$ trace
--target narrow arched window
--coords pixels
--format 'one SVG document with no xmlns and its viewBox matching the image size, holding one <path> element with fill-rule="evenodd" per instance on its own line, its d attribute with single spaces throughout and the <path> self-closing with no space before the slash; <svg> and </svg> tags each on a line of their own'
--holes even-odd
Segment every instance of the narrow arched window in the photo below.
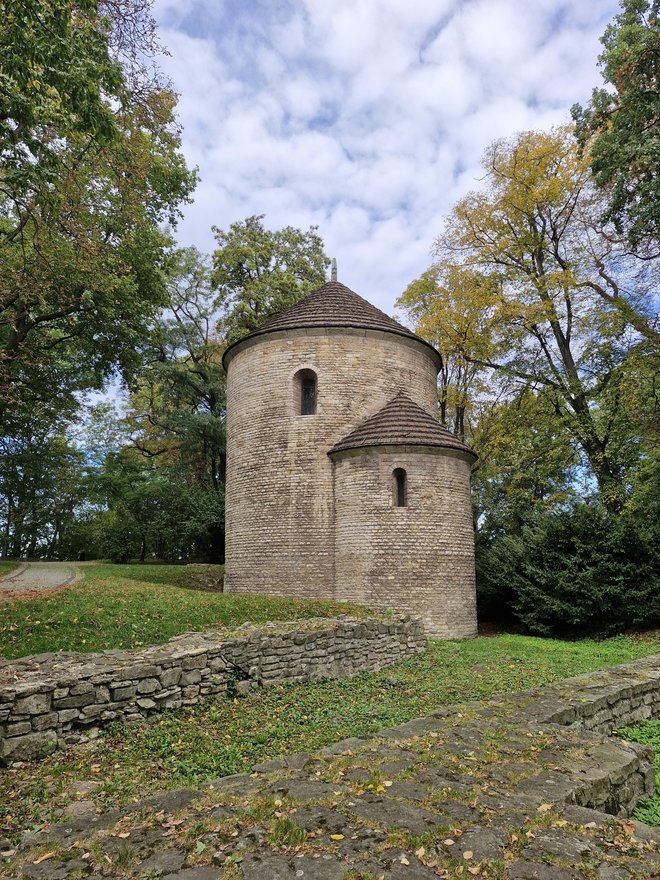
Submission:
<svg viewBox="0 0 660 880">
<path fill-rule="evenodd" d="M 298 410 L 301 415 L 312 415 L 316 414 L 317 400 L 317 377 L 313 370 L 306 369 L 299 371 L 296 375 L 295 380 L 296 393 L 298 397 Z"/>
<path fill-rule="evenodd" d="M 401 468 L 396 468 L 393 472 L 393 495 L 394 505 L 397 507 L 407 507 L 407 474 L 405 470 Z"/>
</svg>

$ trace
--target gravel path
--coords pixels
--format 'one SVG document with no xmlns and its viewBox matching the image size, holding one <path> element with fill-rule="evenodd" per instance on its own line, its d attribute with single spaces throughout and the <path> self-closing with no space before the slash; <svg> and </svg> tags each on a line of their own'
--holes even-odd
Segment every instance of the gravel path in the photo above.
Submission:
<svg viewBox="0 0 660 880">
<path fill-rule="evenodd" d="M 70 563 L 54 562 L 28 562 L 16 572 L 0 580 L 0 595 L 6 593 L 21 594 L 36 593 L 52 590 L 65 585 L 79 577 L 80 573 L 76 566 Z"/>
</svg>

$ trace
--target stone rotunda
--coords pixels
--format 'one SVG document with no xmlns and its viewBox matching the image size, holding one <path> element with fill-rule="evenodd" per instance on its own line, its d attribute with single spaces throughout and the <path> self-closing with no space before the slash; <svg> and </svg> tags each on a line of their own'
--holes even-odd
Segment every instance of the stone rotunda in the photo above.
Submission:
<svg viewBox="0 0 660 880">
<path fill-rule="evenodd" d="M 470 500 L 470 473 L 476 454 L 437 422 L 437 378 L 441 355 L 430 345 L 339 282 L 330 281 L 293 306 L 271 317 L 261 328 L 230 346 L 222 359 L 227 373 L 226 591 L 356 602 L 381 610 L 387 607 L 423 618 L 430 636 L 448 638 L 476 636 L 473 523 Z"/>
</svg>

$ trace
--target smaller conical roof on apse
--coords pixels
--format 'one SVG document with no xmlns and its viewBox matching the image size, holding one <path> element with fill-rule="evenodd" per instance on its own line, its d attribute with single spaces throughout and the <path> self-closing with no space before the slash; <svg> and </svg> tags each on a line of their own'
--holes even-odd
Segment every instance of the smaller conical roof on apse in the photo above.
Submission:
<svg viewBox="0 0 660 880">
<path fill-rule="evenodd" d="M 449 431 L 441 427 L 436 418 L 414 402 L 402 392 L 400 392 L 380 410 L 335 444 L 329 451 L 329 455 L 353 449 L 383 446 L 412 446 L 441 447 L 459 450 L 478 458 L 470 447 Z"/>
<path fill-rule="evenodd" d="M 441 361 L 440 356 L 434 347 L 346 286 L 336 281 L 329 281 L 292 306 L 273 315 L 258 329 L 248 334 L 228 347 L 223 357 L 223 365 L 228 366 L 227 355 L 237 346 L 241 346 L 248 340 L 254 340 L 272 333 L 307 328 L 350 328 L 379 331 L 390 333 L 413 340 L 423 345 L 434 354 L 439 365 Z"/>
</svg>

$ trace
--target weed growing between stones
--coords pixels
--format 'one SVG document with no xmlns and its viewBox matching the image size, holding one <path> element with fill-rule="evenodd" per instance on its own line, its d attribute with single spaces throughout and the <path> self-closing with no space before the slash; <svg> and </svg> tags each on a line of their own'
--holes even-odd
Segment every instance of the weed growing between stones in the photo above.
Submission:
<svg viewBox="0 0 660 880">
<path fill-rule="evenodd" d="M 633 814 L 634 818 L 649 825 L 660 827 L 660 719 L 648 721 L 642 724 L 618 730 L 616 734 L 626 740 L 637 742 L 652 746 L 655 751 L 655 794 L 641 799 Z"/>
<path fill-rule="evenodd" d="M 305 841 L 307 836 L 305 830 L 299 826 L 288 816 L 283 818 L 278 818 L 267 837 L 268 842 L 275 847 L 294 847 L 302 845 Z"/>
</svg>

